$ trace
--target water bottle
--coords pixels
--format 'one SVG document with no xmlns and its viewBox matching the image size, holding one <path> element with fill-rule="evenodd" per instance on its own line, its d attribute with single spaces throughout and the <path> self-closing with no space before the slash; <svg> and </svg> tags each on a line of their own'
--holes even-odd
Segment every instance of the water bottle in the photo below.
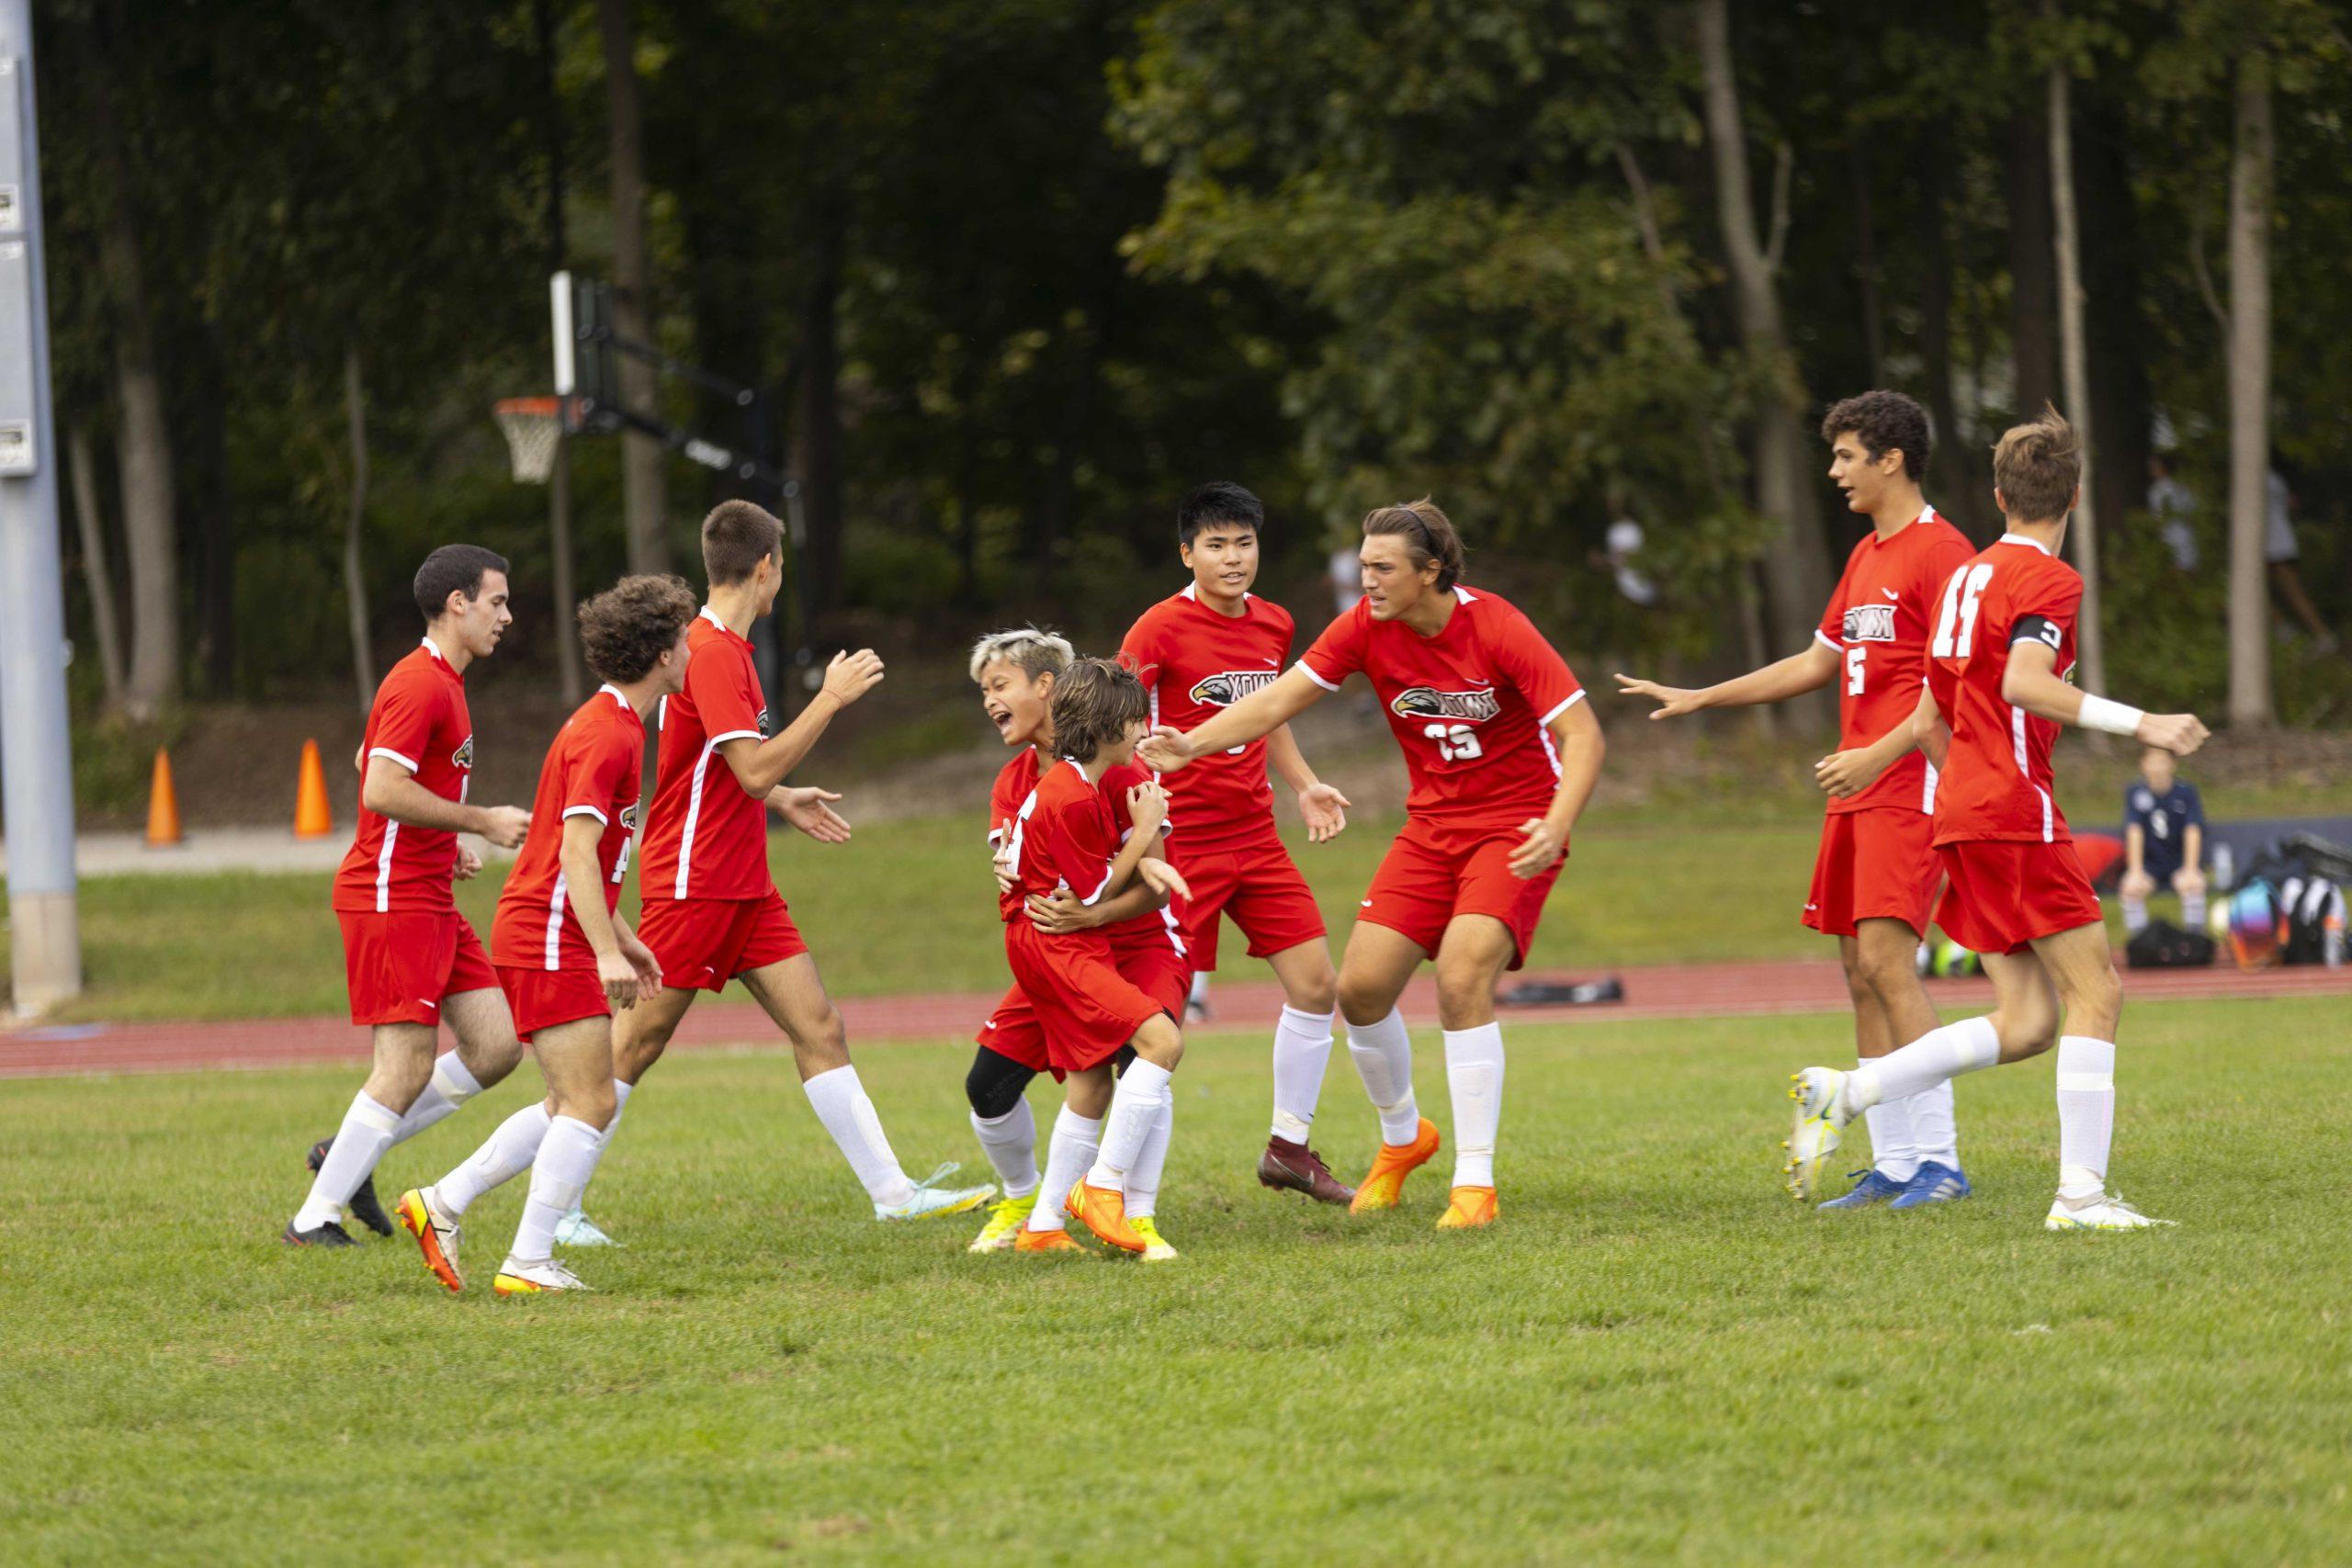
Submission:
<svg viewBox="0 0 2352 1568">
<path fill-rule="evenodd" d="M 2214 891 L 2227 893 L 2233 886 L 2233 856 L 2230 846 L 2226 841 L 2214 845 L 2211 857 L 2212 870 L 2211 881 Z"/>
</svg>

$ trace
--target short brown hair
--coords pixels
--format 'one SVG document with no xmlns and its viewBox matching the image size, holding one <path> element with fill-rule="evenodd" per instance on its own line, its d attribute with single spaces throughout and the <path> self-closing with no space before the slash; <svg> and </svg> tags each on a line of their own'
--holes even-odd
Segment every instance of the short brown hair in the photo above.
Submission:
<svg viewBox="0 0 2352 1568">
<path fill-rule="evenodd" d="M 622 686 L 644 678 L 658 663 L 661 654 L 673 647 L 679 633 L 697 614 L 698 598 L 684 580 L 673 575 L 638 575 L 622 578 L 615 586 L 580 604 L 577 614 L 584 660 L 591 671 L 601 681 Z"/>
<path fill-rule="evenodd" d="M 2018 522 L 2054 522 L 2065 517 L 2079 486 L 2082 466 L 2080 442 L 2075 428 L 2051 405 L 2047 404 L 2040 419 L 2010 427 L 1995 446 L 1993 457 L 1994 478 L 2007 516 Z"/>
<path fill-rule="evenodd" d="M 714 507 L 702 524 L 702 547 L 707 581 L 713 587 L 729 586 L 750 579 L 763 558 L 775 557 L 780 569 L 783 525 L 775 516 L 750 502 L 731 499 Z"/>
<path fill-rule="evenodd" d="M 1122 741 L 1132 726 L 1149 717 L 1149 698 L 1136 671 L 1121 661 L 1100 658 L 1080 658 L 1057 679 L 1049 705 L 1057 750 L 1063 755 L 1082 763 L 1092 761 L 1105 747 Z"/>
<path fill-rule="evenodd" d="M 1823 440 L 1834 444 L 1840 434 L 1854 433 L 1871 460 L 1877 461 L 1889 448 L 1902 451 L 1905 476 L 1916 481 L 1924 474 L 1933 447 L 1928 414 L 1917 401 L 1902 393 L 1887 390 L 1872 390 L 1838 401 L 1826 412 L 1820 429 Z"/>
<path fill-rule="evenodd" d="M 1375 509 L 1363 519 L 1363 531 L 1366 538 L 1378 535 L 1394 535 L 1404 538 L 1417 570 L 1436 562 L 1440 569 L 1435 587 L 1441 592 L 1452 591 L 1461 578 L 1465 552 L 1451 519 L 1426 496 L 1418 501 Z"/>
</svg>

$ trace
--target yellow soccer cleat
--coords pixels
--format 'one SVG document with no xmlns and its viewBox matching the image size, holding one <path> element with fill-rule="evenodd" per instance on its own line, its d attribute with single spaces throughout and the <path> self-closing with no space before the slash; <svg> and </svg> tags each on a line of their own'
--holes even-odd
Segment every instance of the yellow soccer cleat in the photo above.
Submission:
<svg viewBox="0 0 2352 1568">
<path fill-rule="evenodd" d="M 1017 1235 L 1034 1211 L 1037 1201 L 1037 1193 L 1034 1190 L 1026 1195 L 1001 1199 L 991 1207 L 989 1218 L 982 1230 L 969 1245 L 967 1251 L 978 1254 L 1011 1249 L 1016 1246 Z"/>
<path fill-rule="evenodd" d="M 1063 1230 L 1036 1230 L 1024 1227 L 1017 1232 L 1012 1249 L 1020 1253 L 1082 1252 L 1082 1248 Z"/>
<path fill-rule="evenodd" d="M 1451 1190 L 1449 1205 L 1435 1225 L 1440 1229 L 1462 1229 L 1481 1228 L 1493 1224 L 1498 1216 L 1498 1200 L 1494 1187 L 1455 1186 Z"/>
<path fill-rule="evenodd" d="M 458 1267 L 462 1230 L 458 1221 L 442 1217 L 429 1190 L 412 1190 L 401 1194 L 396 1205 L 397 1221 L 417 1240 L 425 1267 L 451 1292 L 462 1292 L 462 1279 Z"/>
<path fill-rule="evenodd" d="M 1181 1256 L 1176 1248 L 1163 1239 L 1157 1230 L 1154 1216 L 1135 1216 L 1128 1220 L 1129 1227 L 1147 1243 L 1140 1260 L 1147 1263 L 1175 1260 Z"/>
<path fill-rule="evenodd" d="M 1362 1213 L 1396 1207 L 1405 1178 L 1437 1154 L 1442 1144 L 1438 1129 L 1426 1118 L 1419 1119 L 1413 1142 L 1405 1145 L 1382 1145 L 1369 1173 L 1356 1190 L 1349 1206 L 1351 1213 Z"/>
<path fill-rule="evenodd" d="M 1082 1179 L 1073 1186 L 1064 1206 L 1068 1215 L 1082 1224 L 1098 1240 L 1119 1250 L 1139 1254 L 1146 1250 L 1146 1244 L 1125 1219 L 1124 1192 L 1119 1190 L 1098 1188 Z"/>
<path fill-rule="evenodd" d="M 510 1256 L 492 1281 L 494 1293 L 501 1298 L 538 1293 L 586 1292 L 591 1289 L 564 1265 L 552 1259 L 533 1263 L 520 1263 Z"/>
<path fill-rule="evenodd" d="M 1851 1074 L 1833 1069 L 1812 1066 L 1792 1076 L 1788 1098 L 1794 1102 L 1791 1137 L 1782 1144 L 1789 1156 L 1782 1168 L 1783 1185 L 1801 1202 L 1814 1197 L 1826 1162 L 1841 1145 L 1844 1128 L 1860 1113 L 1851 1096 Z"/>
</svg>

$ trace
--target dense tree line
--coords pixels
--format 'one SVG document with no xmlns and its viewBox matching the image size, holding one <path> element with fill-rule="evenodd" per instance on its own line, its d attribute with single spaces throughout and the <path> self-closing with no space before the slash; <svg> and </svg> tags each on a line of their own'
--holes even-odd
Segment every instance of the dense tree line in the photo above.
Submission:
<svg viewBox="0 0 2352 1568">
<path fill-rule="evenodd" d="M 852 6 L 743 0 L 49 0 L 38 14 L 59 412 L 68 453 L 82 696 L 141 716 L 189 694 L 255 696 L 349 681 L 404 638 L 405 570 L 432 540 L 472 536 L 517 558 L 521 653 L 563 673 L 555 583 L 686 561 L 710 478 L 639 441 L 571 443 L 572 536 L 557 542 L 542 495 L 510 484 L 489 403 L 547 388 L 546 275 L 558 260 L 613 279 L 625 326 L 773 397 L 804 496 L 814 602 L 835 632 L 870 613 L 940 636 L 996 611 L 1114 621 L 1151 595 L 1174 496 L 1205 476 L 1244 478 L 1270 498 L 1298 574 L 1369 505 L 1433 491 L 1572 647 L 1741 660 L 1801 643 L 1854 529 L 1826 485 L 1814 423 L 1826 400 L 1873 385 L 1912 391 L 1939 427 L 1929 495 L 1979 538 L 1994 530 L 1984 449 L 2012 416 L 2054 400 L 2086 423 L 2111 682 L 2244 720 L 2344 718 L 2352 683 L 2324 637 L 2278 616 L 2262 542 L 2274 467 L 2299 508 L 2299 589 L 2338 627 L 2349 614 L 2352 161 L 2346 156 L 2346 7 L 2316 0 L 1975 0 L 1877 10 L 1717 0 L 1373 0 L 1311 7 L 1215 0 L 876 0 Z M 1617 520 L 1639 521 L 1651 605 L 1615 592 L 1601 546 Z M 672 417 L 732 434 L 731 412 L 680 386 L 631 385 Z M 2192 499 L 2167 544 L 2147 498 L 2159 454 Z"/>
</svg>

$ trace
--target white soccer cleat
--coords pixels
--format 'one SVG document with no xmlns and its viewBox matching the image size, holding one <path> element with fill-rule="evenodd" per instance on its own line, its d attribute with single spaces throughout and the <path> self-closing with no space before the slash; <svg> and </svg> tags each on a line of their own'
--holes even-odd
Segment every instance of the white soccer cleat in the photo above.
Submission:
<svg viewBox="0 0 2352 1568">
<path fill-rule="evenodd" d="M 1784 1186 L 1800 1201 L 1811 1199 L 1826 1162 L 1841 1145 L 1843 1130 L 1858 1113 L 1852 1106 L 1849 1073 L 1823 1067 L 1809 1067 L 1791 1076 L 1790 1098 L 1795 1102 L 1791 1136 L 1783 1145 L 1790 1156 L 1783 1168 Z"/>
<path fill-rule="evenodd" d="M 2175 1225 L 2176 1222 L 2143 1215 L 2115 1193 L 2103 1192 L 2089 1199 L 2078 1201 L 2056 1198 L 2045 1220 L 2045 1229 L 2052 1232 L 2073 1231 L 2121 1231 Z"/>
<path fill-rule="evenodd" d="M 493 1281 L 493 1292 L 499 1297 L 572 1292 L 586 1292 L 591 1289 L 563 1264 L 552 1259 L 526 1263 L 510 1256 L 499 1270 Z"/>
<path fill-rule="evenodd" d="M 621 1245 L 602 1231 L 584 1213 L 582 1209 L 574 1207 L 560 1219 L 553 1234 L 555 1245 L 571 1247 L 617 1247 Z"/>
<path fill-rule="evenodd" d="M 945 1188 L 938 1185 L 961 1168 L 957 1162 L 944 1162 L 921 1182 L 916 1183 L 910 1198 L 901 1203 L 886 1205 L 877 1201 L 874 1206 L 876 1220 L 893 1222 L 963 1213 L 974 1209 L 996 1194 L 997 1190 L 993 1183 L 966 1188 Z"/>
</svg>

